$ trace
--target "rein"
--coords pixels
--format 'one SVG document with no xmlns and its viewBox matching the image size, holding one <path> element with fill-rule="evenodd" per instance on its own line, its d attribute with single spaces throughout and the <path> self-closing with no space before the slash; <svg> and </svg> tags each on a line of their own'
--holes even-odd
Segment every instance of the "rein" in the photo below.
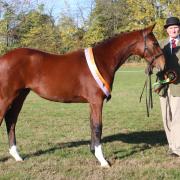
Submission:
<svg viewBox="0 0 180 180">
<path fill-rule="evenodd" d="M 153 108 L 153 104 L 152 91 L 152 87 L 151 74 L 147 74 L 147 76 L 142 90 L 139 100 L 139 102 L 141 102 L 144 91 L 145 89 L 146 91 L 146 105 L 147 117 L 149 117 L 150 108 L 151 109 Z"/>
<path fill-rule="evenodd" d="M 147 76 L 141 93 L 139 100 L 139 102 L 141 102 L 144 91 L 145 89 L 146 91 L 146 103 L 147 117 L 149 117 L 150 108 L 151 110 L 153 107 L 152 89 L 152 83 L 151 79 L 152 71 L 152 65 L 157 58 L 162 55 L 164 54 L 161 52 L 156 55 L 153 55 L 149 50 L 147 44 L 147 36 L 146 34 L 145 36 L 143 32 L 144 41 L 144 48 L 143 57 L 145 57 L 145 53 L 147 50 L 147 52 L 152 58 L 150 62 L 147 67 L 146 72 Z"/>
</svg>

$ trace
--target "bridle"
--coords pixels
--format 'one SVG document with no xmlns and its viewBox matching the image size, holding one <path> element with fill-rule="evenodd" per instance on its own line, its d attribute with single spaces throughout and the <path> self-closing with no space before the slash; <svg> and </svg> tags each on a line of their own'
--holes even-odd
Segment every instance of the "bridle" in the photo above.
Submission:
<svg viewBox="0 0 180 180">
<path fill-rule="evenodd" d="M 163 55 L 162 51 L 160 52 L 156 55 L 153 54 L 149 49 L 147 45 L 147 36 L 146 34 L 145 36 L 143 32 L 144 46 L 144 50 L 143 55 L 144 59 L 148 53 L 152 58 L 149 62 L 148 60 L 149 64 L 148 62 L 147 73 L 148 74 L 150 74 L 148 75 L 152 74 L 152 65 L 157 58 Z M 153 48 L 154 50 L 154 46 L 158 46 L 159 45 L 158 42 L 154 42 L 153 44 Z M 147 54 L 146 52 L 147 50 Z"/>
<path fill-rule="evenodd" d="M 160 52 L 156 55 L 153 54 L 149 49 L 147 45 L 147 36 L 146 34 L 145 36 L 143 32 L 144 43 L 144 49 L 143 56 L 144 58 L 147 57 L 147 54 L 151 55 L 148 57 L 152 57 L 152 59 L 150 60 L 146 69 L 147 78 L 146 78 L 142 92 L 140 96 L 140 101 L 141 103 L 142 96 L 145 89 L 146 89 L 146 103 L 147 115 L 149 118 L 149 109 L 152 109 L 153 107 L 152 90 L 151 76 L 152 74 L 152 65 L 157 58 L 163 55 L 162 51 Z M 155 48 L 154 46 L 158 46 L 159 44 L 156 42 L 153 43 L 153 49 L 154 48 Z M 148 81 L 149 83 L 149 88 L 148 87 Z M 147 91 L 149 90 L 149 92 Z M 149 97 L 148 95 L 149 94 Z"/>
</svg>

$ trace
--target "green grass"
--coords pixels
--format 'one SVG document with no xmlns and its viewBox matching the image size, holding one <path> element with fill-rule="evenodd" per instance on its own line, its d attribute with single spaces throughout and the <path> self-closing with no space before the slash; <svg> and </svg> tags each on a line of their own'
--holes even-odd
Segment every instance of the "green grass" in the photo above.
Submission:
<svg viewBox="0 0 180 180">
<path fill-rule="evenodd" d="M 158 96 L 154 93 L 154 107 L 150 114 L 149 119 L 146 115 L 145 98 L 142 99 L 142 103 L 139 103 L 139 98 L 145 80 L 144 67 L 128 67 L 124 66 L 117 72 L 114 84 L 111 101 L 104 104 L 103 115 L 103 148 L 106 158 L 111 162 L 112 166 L 110 169 L 102 169 L 96 159 L 89 151 L 90 132 L 89 121 L 89 108 L 88 104 L 66 104 L 56 103 L 44 100 L 32 93 L 28 97 L 20 114 L 16 129 L 17 143 L 20 153 L 25 160 L 23 163 L 18 163 L 13 160 L 8 153 L 8 146 L 5 126 L 4 122 L 0 129 L 0 179 L 8 180 L 11 179 L 47 179 L 90 180 L 141 179 L 180 179 L 180 159 L 168 157 L 166 153 L 168 148 L 163 128 L 161 116 Z"/>
</svg>

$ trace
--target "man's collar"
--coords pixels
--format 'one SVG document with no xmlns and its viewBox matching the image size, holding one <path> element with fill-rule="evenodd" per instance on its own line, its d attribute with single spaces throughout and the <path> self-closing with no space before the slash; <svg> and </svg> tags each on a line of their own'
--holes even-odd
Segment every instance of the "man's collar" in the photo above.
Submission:
<svg viewBox="0 0 180 180">
<path fill-rule="evenodd" d="M 171 41 L 172 39 L 176 39 L 178 42 L 180 39 L 180 35 L 179 35 L 175 38 L 171 38 L 170 36 L 169 40 Z"/>
</svg>

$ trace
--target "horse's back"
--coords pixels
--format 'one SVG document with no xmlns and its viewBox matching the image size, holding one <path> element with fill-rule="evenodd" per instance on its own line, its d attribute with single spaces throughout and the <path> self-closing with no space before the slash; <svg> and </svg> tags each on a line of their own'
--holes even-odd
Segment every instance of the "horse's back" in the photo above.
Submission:
<svg viewBox="0 0 180 180">
<path fill-rule="evenodd" d="M 19 48 L 10 51 L 1 57 L 0 58 L 0 66 L 7 69 L 8 70 L 16 69 L 20 70 L 21 69 L 27 72 L 29 68 L 32 72 L 36 71 L 40 72 L 47 71 L 49 72 L 58 70 L 60 74 L 60 72 L 66 71 L 66 73 L 69 73 L 77 66 L 81 66 L 84 62 L 83 59 L 84 55 L 82 51 L 81 50 L 73 52 L 63 55 L 53 54 L 45 52 L 38 50 L 26 48 Z M 68 70 L 72 70 L 70 71 L 68 72 Z"/>
</svg>

